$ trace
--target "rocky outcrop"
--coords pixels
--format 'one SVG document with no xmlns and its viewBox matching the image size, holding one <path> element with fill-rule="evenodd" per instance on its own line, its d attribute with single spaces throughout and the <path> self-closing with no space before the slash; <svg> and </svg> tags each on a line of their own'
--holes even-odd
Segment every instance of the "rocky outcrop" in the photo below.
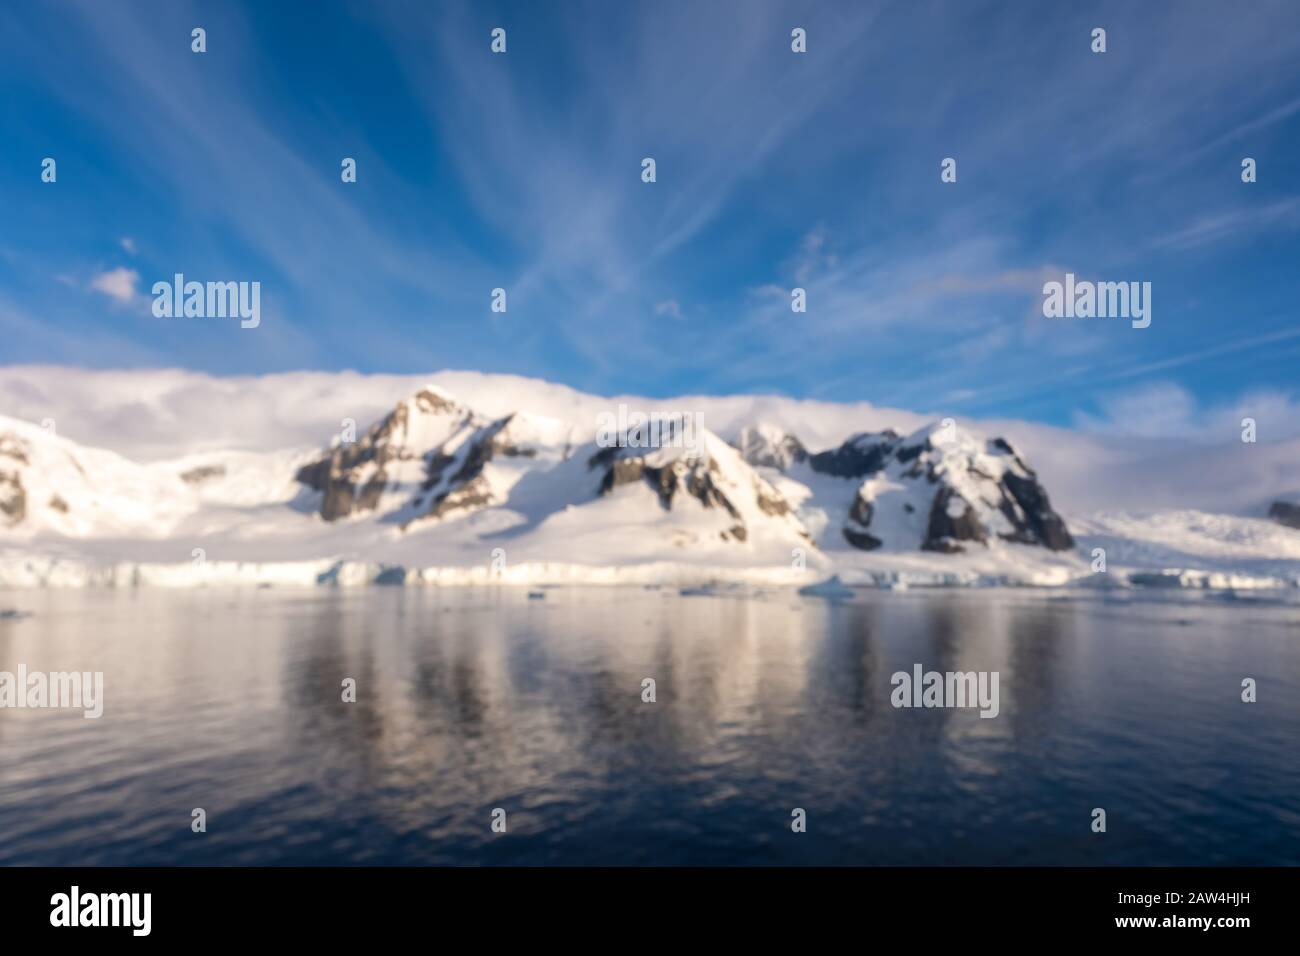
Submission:
<svg viewBox="0 0 1300 956">
<path fill-rule="evenodd" d="M 600 469 L 603 473 L 599 488 L 601 494 L 606 496 L 621 486 L 642 481 L 656 492 L 662 509 L 671 510 L 676 496 L 685 495 L 699 501 L 705 508 L 725 511 L 734 522 L 722 535 L 723 539 L 746 540 L 747 530 L 739 510 L 718 486 L 719 467 L 715 461 L 693 456 L 674 457 L 658 465 L 647 462 L 647 456 L 632 449 L 612 447 L 603 449 L 590 457 L 588 463 L 589 468 Z M 769 495 L 779 497 L 769 486 Z"/>
<path fill-rule="evenodd" d="M 472 414 L 442 392 L 426 387 L 397 406 L 356 441 L 341 440 L 321 458 L 302 467 L 297 474 L 297 481 L 322 494 L 318 512 L 325 521 L 336 521 L 359 513 L 378 511 L 387 490 L 400 491 L 404 482 L 412 481 L 428 490 L 453 457 L 443 451 L 447 440 L 473 420 Z"/>
<path fill-rule="evenodd" d="M 443 518 L 458 512 L 473 510 L 500 503 L 484 473 L 485 468 L 497 456 L 531 458 L 536 456 L 537 450 L 518 441 L 510 430 L 516 416 L 511 415 L 479 428 L 450 453 L 443 447 L 427 456 L 426 477 L 412 505 L 415 514 L 403 522 L 403 527 L 424 518 Z"/>
<path fill-rule="evenodd" d="M 748 464 L 755 467 L 769 467 L 784 471 L 793 465 L 805 461 L 809 454 L 796 437 L 773 425 L 763 423 L 742 428 L 734 445 Z"/>
<path fill-rule="evenodd" d="M 971 546 L 986 546 L 995 540 L 1040 546 L 1057 552 L 1073 548 L 1073 541 L 1063 520 L 1052 508 L 1047 493 L 1021 455 L 1003 438 L 987 440 L 948 421 L 934 424 L 904 439 L 892 431 L 857 434 L 838 448 L 809 456 L 808 463 L 815 472 L 835 477 L 863 479 L 841 530 L 845 540 L 857 549 L 919 549 L 943 553 L 959 553 Z"/>
<path fill-rule="evenodd" d="M 19 471 L 0 470 L 0 519 L 6 526 L 15 526 L 22 522 L 27 513 L 26 494 Z"/>
<path fill-rule="evenodd" d="M 988 543 L 988 532 L 977 516 L 975 508 L 951 487 L 941 487 L 934 495 L 925 536 L 921 544 L 922 550 L 955 553 L 963 551 L 962 542 Z"/>
<path fill-rule="evenodd" d="M 854 498 L 848 518 L 842 530 L 843 536 L 851 545 L 862 550 L 874 550 L 883 546 L 883 541 L 866 530 L 871 524 L 874 510 L 871 502 L 859 495 Z"/>
<path fill-rule="evenodd" d="M 517 413 L 494 420 L 484 419 L 436 388 L 426 387 L 401 403 L 356 441 L 338 441 L 332 448 L 297 471 L 296 481 L 321 495 L 314 507 L 324 520 L 332 522 L 372 512 L 404 529 L 417 522 L 445 518 L 502 503 L 502 494 L 518 475 L 505 473 L 493 464 L 508 459 L 520 459 L 516 472 L 540 455 L 557 456 L 556 444 L 567 444 L 567 425 Z"/>
<path fill-rule="evenodd" d="M 7 526 L 15 526 L 22 522 L 27 512 L 27 498 L 22 479 L 22 467 L 29 464 L 29 447 L 26 442 L 14 435 L 0 434 L 0 522 Z"/>
<path fill-rule="evenodd" d="M 880 471 L 885 465 L 891 453 L 898 445 L 901 437 L 891 429 L 875 433 L 860 433 L 847 440 L 838 448 L 813 454 L 809 458 L 810 467 L 818 473 L 841 478 L 862 478 Z"/>
<path fill-rule="evenodd" d="M 1300 530 L 1300 504 L 1287 502 L 1278 500 L 1272 503 L 1268 513 L 1269 517 L 1276 522 L 1290 528 Z"/>
<path fill-rule="evenodd" d="M 598 495 L 607 496 L 627 485 L 642 484 L 654 491 L 661 509 L 671 511 L 689 497 L 708 510 L 725 516 L 726 528 L 718 533 L 722 540 L 744 542 L 751 539 L 755 525 L 806 542 L 810 540 L 789 501 L 751 466 L 737 449 L 725 445 L 716 436 L 706 432 L 696 448 L 660 448 L 612 447 L 598 448 L 587 456 L 587 468 L 599 474 Z"/>
<path fill-rule="evenodd" d="M 187 484 L 195 485 L 218 478 L 226 477 L 226 467 L 222 465 L 207 465 L 192 468 L 182 472 L 179 477 Z"/>
<path fill-rule="evenodd" d="M 1052 510 L 1046 491 L 1037 479 L 1036 474 L 1015 456 L 1024 473 L 1009 470 L 1003 473 L 1002 485 L 1010 493 L 1010 500 L 1003 498 L 999 506 L 1014 530 L 1006 539 L 1031 544 L 1040 544 L 1055 552 L 1072 549 L 1074 542 L 1062 518 Z"/>
<path fill-rule="evenodd" d="M 1075 544 L 1063 520 L 1052 508 L 1046 490 L 1019 452 L 1006 439 L 981 437 L 946 418 L 906 437 L 891 429 L 857 433 L 837 447 L 810 454 L 797 440 L 771 425 L 742 428 L 736 446 L 749 464 L 775 468 L 806 487 L 818 489 L 813 499 L 795 497 L 809 507 L 810 527 L 837 521 L 826 483 L 814 478 L 831 478 L 860 483 L 844 511 L 838 515 L 840 536 L 856 549 L 924 550 L 950 554 L 1003 541 L 1038 546 L 1054 551 L 1070 550 Z"/>
</svg>

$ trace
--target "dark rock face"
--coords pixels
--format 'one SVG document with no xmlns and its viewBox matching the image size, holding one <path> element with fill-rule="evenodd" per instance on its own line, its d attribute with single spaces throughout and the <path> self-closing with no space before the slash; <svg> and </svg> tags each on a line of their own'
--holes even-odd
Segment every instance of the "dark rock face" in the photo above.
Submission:
<svg viewBox="0 0 1300 956">
<path fill-rule="evenodd" d="M 781 494 L 761 486 L 757 490 L 757 502 L 760 509 L 766 514 L 776 516 L 782 516 L 794 513 L 793 509 L 788 501 Z"/>
<path fill-rule="evenodd" d="M 1287 527 L 1300 530 L 1300 504 L 1281 501 L 1276 501 L 1271 504 L 1268 514 L 1271 519 Z"/>
<path fill-rule="evenodd" d="M 383 467 L 389 459 L 373 431 L 355 445 L 341 445 L 316 462 L 303 466 L 296 475 L 297 481 L 325 494 L 319 510 L 325 521 L 334 521 L 360 511 L 373 509 L 386 484 L 386 474 Z M 358 478 L 355 474 L 359 467 L 373 461 L 379 466 L 375 475 L 362 484 L 358 484 Z"/>
<path fill-rule="evenodd" d="M 873 504 L 861 495 L 856 495 L 851 507 L 848 521 L 842 531 L 844 537 L 851 545 L 862 550 L 873 550 L 883 545 L 883 541 L 865 530 L 871 523 L 874 513 Z"/>
<path fill-rule="evenodd" d="M 449 483 L 456 486 L 477 479 L 487 464 L 498 454 L 509 457 L 535 457 L 536 449 L 518 447 L 508 440 L 508 428 L 513 418 L 512 414 L 496 421 L 485 427 L 474 437 L 459 469 L 451 477 Z M 440 453 L 430 457 L 426 487 L 431 488 L 436 486 L 446 465 L 456 460 Z"/>
<path fill-rule="evenodd" d="M 1016 529 L 1015 535 L 1005 536 L 1010 540 L 1040 544 L 1054 551 L 1065 551 L 1074 547 L 1074 542 L 1062 518 L 1051 509 L 1049 498 L 1033 471 L 1025 468 L 1029 475 L 1023 477 L 1009 470 L 1003 476 L 1003 483 L 1023 514 L 1023 521 L 1014 513 L 1014 509 L 1002 509 Z"/>
<path fill-rule="evenodd" d="M 319 512 L 325 521 L 335 521 L 360 511 L 373 510 L 386 485 L 385 474 L 381 471 L 361 485 L 355 484 L 350 472 L 360 463 L 373 459 L 352 454 L 353 449 L 341 447 L 322 460 L 302 467 L 296 475 L 296 480 L 314 490 L 324 492 Z"/>
<path fill-rule="evenodd" d="M 660 465 L 651 465 L 645 455 L 626 447 L 606 447 L 587 458 L 587 469 L 602 471 L 598 494 L 608 495 L 621 486 L 643 482 L 656 492 L 661 508 L 670 511 L 679 494 L 697 499 L 705 508 L 723 510 L 735 523 L 720 535 L 723 540 L 747 541 L 749 533 L 743 514 L 729 496 L 733 492 L 722 485 L 720 466 L 714 458 L 701 456 L 684 456 Z M 783 496 L 758 476 L 754 475 L 753 487 L 756 505 L 763 513 L 777 517 L 793 516 L 794 510 Z"/>
<path fill-rule="evenodd" d="M 26 516 L 26 493 L 21 480 L 21 474 L 16 471 L 0 471 L 0 516 L 8 526 L 14 526 L 20 523 Z"/>
<path fill-rule="evenodd" d="M 987 531 L 978 519 L 975 511 L 965 499 L 952 488 L 943 488 L 935 494 L 931 508 L 926 533 L 921 545 L 922 550 L 950 553 L 961 553 L 964 549 L 959 542 L 987 543 Z"/>
<path fill-rule="evenodd" d="M 440 449 L 427 455 L 426 477 L 421 487 L 422 493 L 415 501 L 415 507 L 427 511 L 411 520 L 438 519 L 458 512 L 491 505 L 496 502 L 483 470 L 495 455 L 533 457 L 536 453 L 534 449 L 520 448 L 507 441 L 507 428 L 513 416 L 508 416 L 480 429 L 469 441 L 460 465 L 448 479 L 446 472 L 457 461 L 457 457 L 444 454 Z M 408 521 L 402 524 L 403 530 L 413 522 Z"/>
<path fill-rule="evenodd" d="M 490 422 L 432 389 L 424 389 L 402 403 L 355 442 L 337 445 L 298 470 L 297 481 L 321 494 L 319 513 L 325 521 L 335 521 L 365 512 L 385 509 L 380 520 L 398 525 L 404 530 L 416 522 L 438 519 L 498 503 L 486 467 L 496 457 L 535 458 L 538 454 L 526 415 L 517 422 L 514 414 Z"/>
<path fill-rule="evenodd" d="M 494 500 L 486 481 L 479 475 L 470 481 L 438 496 L 426 516 L 432 518 L 440 518 L 460 510 L 489 505 Z"/>
<path fill-rule="evenodd" d="M 914 547 L 942 553 L 960 553 L 967 544 L 988 544 L 993 538 L 1060 551 L 1075 546 L 1062 518 L 1052 510 L 1048 496 L 1034 473 L 1010 444 L 1001 438 L 986 440 L 971 433 L 933 426 L 903 440 L 893 432 L 857 435 L 837 449 L 811 456 L 810 463 L 815 470 L 838 477 L 865 478 L 844 524 L 843 535 L 852 546 L 867 550 L 882 547 Z M 873 521 L 894 529 L 890 534 L 917 535 L 903 540 L 882 542 L 883 533 L 873 527 Z M 925 526 L 918 528 L 912 516 L 924 516 Z M 882 513 L 892 520 L 882 522 Z"/>
<path fill-rule="evenodd" d="M 848 543 L 861 550 L 874 550 L 882 546 L 883 542 L 868 533 L 845 526 L 841 532 Z"/>
<path fill-rule="evenodd" d="M 2 434 L 0 438 L 0 458 L 8 458 L 22 465 L 29 464 L 28 453 L 30 449 L 25 441 L 12 434 Z"/>
<path fill-rule="evenodd" d="M 769 467 L 783 470 L 791 465 L 805 461 L 808 457 L 807 451 L 795 436 L 771 431 L 765 433 L 764 429 L 747 427 L 742 429 L 735 445 L 744 460 L 749 464 L 756 467 Z"/>
<path fill-rule="evenodd" d="M 212 465 L 195 467 L 180 474 L 181 479 L 188 484 L 198 484 L 211 479 L 225 477 L 226 471 L 224 465 Z"/>
<path fill-rule="evenodd" d="M 470 419 L 469 412 L 435 392 L 423 388 L 409 401 L 400 404 L 356 442 L 336 446 L 319 459 L 300 468 L 296 476 L 297 481 L 323 494 L 320 510 L 322 519 L 332 522 L 359 512 L 374 511 L 389 483 L 391 468 L 397 463 L 427 457 L 425 488 L 432 488 L 440 476 L 438 465 L 446 465 L 437 449 L 429 453 L 406 446 L 405 439 L 410 430 L 412 410 L 417 414 L 444 415 L 466 422 Z M 473 474 L 477 475 L 485 459 L 480 459 Z"/>
<path fill-rule="evenodd" d="M 850 478 L 862 478 L 881 470 L 900 440 L 898 434 L 891 429 L 878 433 L 861 433 L 847 440 L 838 448 L 813 454 L 808 459 L 810 467 L 817 472 L 835 477 Z"/>
<path fill-rule="evenodd" d="M 26 493 L 23 485 L 21 468 L 0 467 L 0 519 L 8 526 L 16 526 L 27 516 Z M 26 442 L 12 434 L 2 434 L 0 438 L 0 465 L 4 465 L 7 459 L 19 465 L 29 465 L 29 447 Z"/>
<path fill-rule="evenodd" d="M 706 508 L 721 508 L 739 520 L 739 512 L 716 483 L 717 463 L 710 459 L 677 460 L 662 466 L 652 466 L 640 455 L 618 454 L 625 449 L 607 448 L 592 456 L 588 463 L 589 468 L 602 467 L 606 469 L 600 485 L 600 493 L 604 495 L 623 485 L 643 481 L 657 493 L 662 507 L 666 510 L 671 510 L 673 498 L 680 492 L 699 500 Z M 768 507 L 777 507 L 774 500 Z"/>
</svg>

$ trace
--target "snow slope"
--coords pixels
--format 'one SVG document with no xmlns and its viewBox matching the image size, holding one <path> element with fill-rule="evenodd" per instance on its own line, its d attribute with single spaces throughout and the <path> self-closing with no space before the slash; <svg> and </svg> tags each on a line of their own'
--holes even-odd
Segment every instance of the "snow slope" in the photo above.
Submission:
<svg viewBox="0 0 1300 956">
<path fill-rule="evenodd" d="M 166 470 L 134 463 L 106 450 L 82 447 L 39 426 L 0 416 L 0 532 L 7 538 L 29 539 L 44 533 L 74 538 L 97 534 L 130 534 L 156 538 L 170 534 L 183 517 L 193 511 L 196 501 L 179 476 Z"/>
</svg>

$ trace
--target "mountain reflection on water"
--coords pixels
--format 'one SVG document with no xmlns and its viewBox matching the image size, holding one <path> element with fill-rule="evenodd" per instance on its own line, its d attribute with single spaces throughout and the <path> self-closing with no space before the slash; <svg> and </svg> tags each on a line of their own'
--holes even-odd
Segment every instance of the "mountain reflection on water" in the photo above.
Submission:
<svg viewBox="0 0 1300 956">
<path fill-rule="evenodd" d="M 675 589 L 557 588 L 532 601 L 524 590 L 372 589 L 305 591 L 25 591 L 0 595 L 0 605 L 33 612 L 32 618 L 0 620 L 0 670 L 100 670 L 106 676 L 104 717 L 86 721 L 78 711 L 0 709 L 0 862 L 15 864 L 1296 864 L 1300 856 L 1300 608 L 1281 601 L 1006 591 L 869 592 L 837 604 L 777 590 L 745 595 L 681 596 Z M 892 672 L 925 670 L 999 672 L 1000 713 L 982 720 L 975 709 L 895 709 L 890 702 Z M 1259 681 L 1258 704 L 1241 702 L 1243 677 Z M 792 809 L 807 810 L 807 833 L 791 832 Z M 1090 830 L 1095 806 L 1107 810 L 1107 833 Z M 207 833 L 189 829 L 196 806 L 207 810 Z M 506 810 L 507 833 L 492 833 L 491 812 Z M 341 701 L 344 678 L 356 679 L 357 702 Z M 643 679 L 655 680 L 656 702 L 642 702 Z"/>
</svg>

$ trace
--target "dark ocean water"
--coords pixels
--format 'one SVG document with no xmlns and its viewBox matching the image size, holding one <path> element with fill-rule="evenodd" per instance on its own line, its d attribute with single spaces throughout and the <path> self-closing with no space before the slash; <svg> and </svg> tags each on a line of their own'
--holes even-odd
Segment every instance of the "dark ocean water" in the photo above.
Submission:
<svg viewBox="0 0 1300 956">
<path fill-rule="evenodd" d="M 838 604 L 775 590 L 748 596 L 682 596 L 674 589 L 557 589 L 531 601 L 525 591 L 371 589 L 310 591 L 65 591 L 0 593 L 0 607 L 33 611 L 32 618 L 0 621 L 0 669 L 103 671 L 105 715 L 88 721 L 78 711 L 0 709 L 0 864 L 1300 864 L 1300 606 L 1271 599 L 945 591 L 869 594 Z M 894 709 L 889 675 L 917 664 L 937 671 L 998 671 L 1001 713 L 983 720 L 974 709 Z M 1258 703 L 1241 702 L 1242 677 L 1258 680 Z M 207 810 L 207 833 L 191 833 L 191 809 Z M 506 810 L 507 833 L 492 833 L 492 809 Z M 791 832 L 792 809 L 807 813 L 807 833 Z M 342 702 L 341 682 L 356 679 L 358 701 Z M 1107 812 L 1107 833 L 1091 832 L 1095 807 Z M 641 701 L 645 677 L 657 681 L 657 702 Z"/>
</svg>

